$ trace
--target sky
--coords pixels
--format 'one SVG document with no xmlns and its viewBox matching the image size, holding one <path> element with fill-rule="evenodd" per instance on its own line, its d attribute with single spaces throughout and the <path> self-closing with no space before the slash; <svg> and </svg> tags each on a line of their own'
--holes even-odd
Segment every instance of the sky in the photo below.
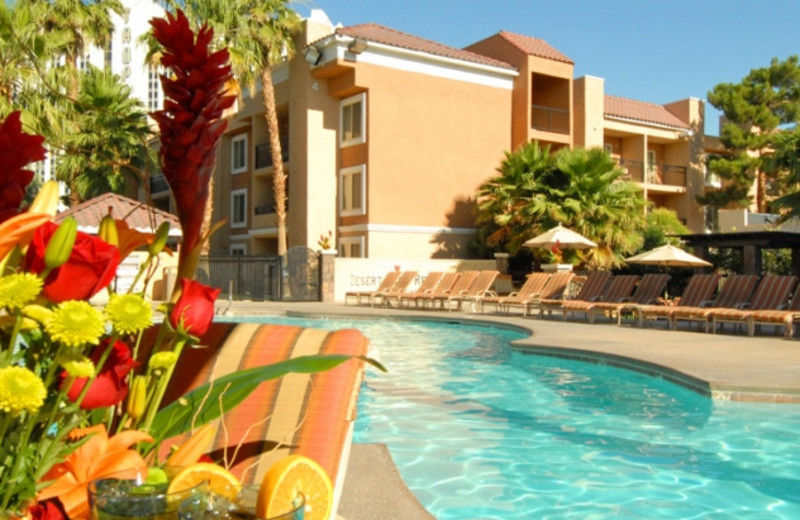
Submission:
<svg viewBox="0 0 800 520">
<path fill-rule="evenodd" d="M 312 8 L 323 9 L 334 24 L 351 25 L 375 23 L 458 48 L 464 47 L 504 30 L 543 39 L 575 62 L 575 78 L 589 75 L 605 78 L 605 94 L 662 104 L 690 97 L 706 100 L 708 91 L 720 83 L 739 83 L 751 70 L 768 66 L 772 57 L 781 60 L 800 53 L 800 0 L 423 0 L 302 0 L 293 6 L 305 18 Z M 719 111 L 706 104 L 706 134 L 717 135 Z"/>
</svg>

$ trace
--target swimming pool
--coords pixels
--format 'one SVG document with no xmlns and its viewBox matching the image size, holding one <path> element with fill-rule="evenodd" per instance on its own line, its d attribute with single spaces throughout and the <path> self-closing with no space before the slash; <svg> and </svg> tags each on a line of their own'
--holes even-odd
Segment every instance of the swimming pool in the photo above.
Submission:
<svg viewBox="0 0 800 520">
<path fill-rule="evenodd" d="M 800 519 L 800 406 L 716 402 L 667 381 L 613 367 L 527 354 L 510 349 L 509 342 L 522 336 L 516 331 L 455 323 L 382 320 L 302 320 L 282 318 L 269 321 L 327 328 L 356 327 L 368 335 L 376 355 L 390 373 L 369 372 L 361 394 L 354 441 L 387 443 L 404 481 L 430 512 L 438 519 L 609 518 Z"/>
</svg>

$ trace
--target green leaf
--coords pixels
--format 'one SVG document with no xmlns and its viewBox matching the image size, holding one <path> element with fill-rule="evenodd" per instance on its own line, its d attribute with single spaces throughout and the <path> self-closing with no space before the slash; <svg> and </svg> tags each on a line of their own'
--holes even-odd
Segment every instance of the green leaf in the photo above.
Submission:
<svg viewBox="0 0 800 520">
<path fill-rule="evenodd" d="M 385 372 L 385 368 L 375 360 L 363 356 L 335 355 L 303 356 L 271 364 L 239 371 L 223 376 L 198 387 L 158 411 L 153 421 L 151 435 L 159 440 L 170 438 L 217 419 L 225 413 L 233 409 L 263 382 L 281 377 L 290 373 L 316 373 L 331 369 L 350 359 L 359 359 L 368 363 Z"/>
</svg>

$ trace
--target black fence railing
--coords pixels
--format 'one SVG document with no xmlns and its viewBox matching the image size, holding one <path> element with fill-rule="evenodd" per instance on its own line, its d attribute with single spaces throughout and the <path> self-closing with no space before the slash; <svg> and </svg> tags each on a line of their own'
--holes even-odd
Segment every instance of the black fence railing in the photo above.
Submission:
<svg viewBox="0 0 800 520">
<path fill-rule="evenodd" d="M 568 134 L 570 131 L 570 114 L 568 110 L 538 105 L 531 106 L 531 126 L 533 129 L 563 134 Z"/>
<path fill-rule="evenodd" d="M 199 261 L 196 276 L 200 282 L 223 290 L 218 299 L 243 300 L 276 301 L 282 300 L 282 282 L 283 264 L 280 256 L 271 257 L 236 255 L 230 256 L 202 256 Z"/>
<path fill-rule="evenodd" d="M 269 167 L 273 165 L 273 162 L 269 143 L 263 143 L 255 146 L 255 167 L 256 169 Z M 289 141 L 287 137 L 280 137 L 281 151 L 281 157 L 283 162 L 289 162 Z"/>
</svg>

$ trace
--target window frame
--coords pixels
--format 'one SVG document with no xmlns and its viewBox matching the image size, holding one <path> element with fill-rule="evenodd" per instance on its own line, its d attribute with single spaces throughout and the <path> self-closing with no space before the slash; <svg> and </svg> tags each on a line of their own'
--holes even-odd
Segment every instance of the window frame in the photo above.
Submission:
<svg viewBox="0 0 800 520">
<path fill-rule="evenodd" d="M 248 137 L 246 133 L 231 136 L 231 174 L 238 174 L 246 172 L 248 168 Z M 243 150 L 244 154 L 243 159 L 243 164 L 237 167 L 237 163 L 236 161 L 237 157 L 236 148 L 239 143 L 242 143 Z"/>
<path fill-rule="evenodd" d="M 364 245 L 365 241 L 363 236 L 354 236 L 350 237 L 339 237 L 339 257 L 346 258 L 365 258 L 365 254 Z M 345 253 L 350 253 L 346 248 L 354 245 L 358 245 L 360 252 L 360 256 L 350 256 Z"/>
<path fill-rule="evenodd" d="M 248 189 L 239 189 L 230 191 L 230 228 L 243 228 L 247 227 L 248 215 Z M 243 214 L 243 220 L 239 221 L 237 218 L 236 210 L 237 208 L 236 199 L 240 197 L 242 198 Z"/>
<path fill-rule="evenodd" d="M 346 147 L 366 142 L 366 93 L 361 93 L 344 99 L 340 102 L 339 115 L 339 139 L 340 147 Z M 345 118 L 345 109 L 356 104 L 361 104 L 360 123 L 361 133 L 356 137 L 346 139 L 344 126 Z"/>
<path fill-rule="evenodd" d="M 339 172 L 339 211 L 341 216 L 365 215 L 367 210 L 366 187 L 366 180 L 367 172 L 365 164 L 355 166 L 341 169 Z M 360 196 L 361 202 L 360 207 L 345 208 L 346 197 L 345 193 L 346 183 L 346 178 L 354 176 L 356 174 L 360 174 Z M 353 185 L 351 180 L 351 186 Z"/>
<path fill-rule="evenodd" d="M 245 256 L 247 252 L 247 246 L 244 244 L 230 244 L 229 248 L 229 252 L 230 256 L 239 256 L 237 255 Z"/>
</svg>

